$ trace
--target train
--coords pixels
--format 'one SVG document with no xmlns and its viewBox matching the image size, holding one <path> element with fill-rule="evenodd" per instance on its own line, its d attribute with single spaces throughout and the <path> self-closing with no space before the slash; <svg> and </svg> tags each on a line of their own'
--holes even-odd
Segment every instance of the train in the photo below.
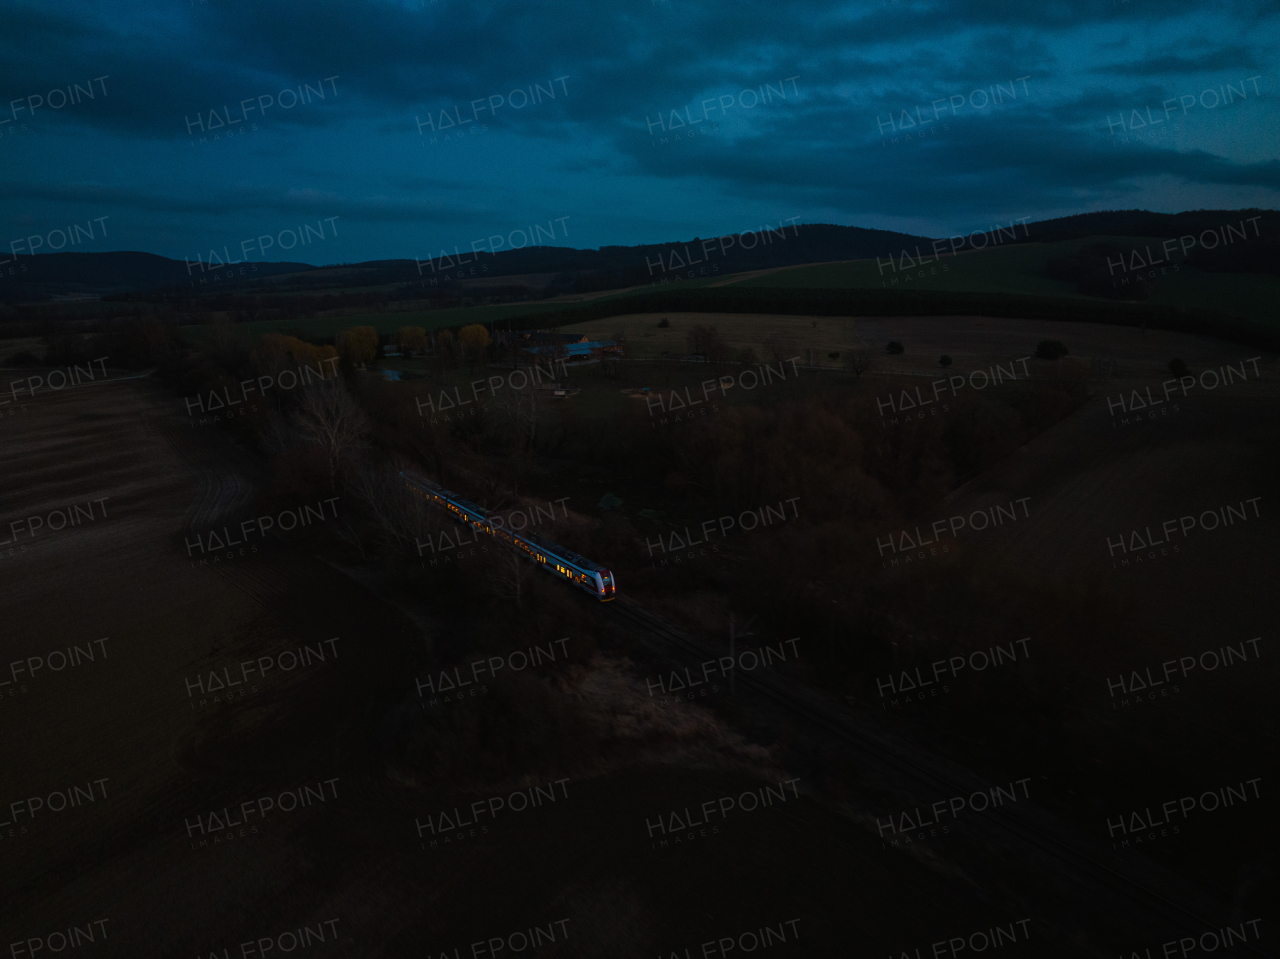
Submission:
<svg viewBox="0 0 1280 959">
<path fill-rule="evenodd" d="M 616 579 L 610 570 L 543 537 L 530 533 L 518 532 L 493 522 L 488 511 L 429 480 L 411 471 L 402 471 L 399 475 L 412 493 L 447 511 L 458 521 L 494 537 L 520 552 L 549 572 L 592 595 L 601 602 L 612 601 L 616 595 Z"/>
</svg>

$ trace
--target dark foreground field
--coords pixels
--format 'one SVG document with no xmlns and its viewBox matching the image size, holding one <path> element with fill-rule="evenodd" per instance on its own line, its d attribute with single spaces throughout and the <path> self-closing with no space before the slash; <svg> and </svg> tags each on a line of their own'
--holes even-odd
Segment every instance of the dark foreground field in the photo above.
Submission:
<svg viewBox="0 0 1280 959">
<path fill-rule="evenodd" d="M 0 512 L 21 531 L 0 560 L 4 663 L 0 699 L 4 869 L 0 929 L 13 956 L 51 954 L 55 931 L 107 919 L 95 955 L 250 955 L 291 952 L 287 930 L 322 930 L 332 956 L 515 955 L 517 930 L 554 930 L 533 952 L 547 956 L 702 956 L 769 926 L 780 956 L 947 955 L 932 945 L 1009 929 L 1001 947 L 1025 956 L 1155 955 L 1200 919 L 1254 929 L 1246 948 L 1274 955 L 1274 673 L 1273 504 L 1278 408 L 1271 357 L 1250 382 L 1190 397 L 1176 415 L 1139 425 L 1114 426 L 1105 397 L 1160 382 L 1170 348 L 1199 366 L 1253 353 L 1203 341 L 1115 344 L 1120 371 L 1023 446 L 936 498 L 907 497 L 852 525 L 841 568 L 798 584 L 784 566 L 798 545 L 781 538 L 764 550 L 733 544 L 723 563 L 689 579 L 639 578 L 628 593 L 722 653 L 721 614 L 758 611 L 755 646 L 799 635 L 803 655 L 777 672 L 794 707 L 745 683 L 691 701 L 650 695 L 654 678 L 695 663 L 623 616 L 540 577 L 523 618 L 507 618 L 470 569 L 413 573 L 413 564 L 375 561 L 323 530 L 254 540 L 207 565 L 187 558 L 190 535 L 279 510 L 280 473 L 218 426 L 193 428 L 174 395 L 147 377 L 39 396 L 3 421 L 7 471 Z M 1106 680 L 1258 636 L 1261 654 L 1218 674 L 1192 676 L 1174 701 L 1117 707 Z M 954 552 L 887 569 L 877 537 L 1029 496 L 1028 515 L 1000 529 L 954 537 Z M 1178 553 L 1114 567 L 1105 540 L 1250 497 L 1262 497 L 1248 523 L 1186 536 Z M 1175 798 L 1258 779 L 1249 804 L 1187 818 L 1182 831 L 1120 848 L 1104 824 Z M 564 638 L 566 656 L 453 701 L 425 703 L 414 680 Z M 860 323 L 867 342 L 898 334 L 975 360 L 1020 349 L 1028 335 L 1003 321 L 963 331 L 901 320 Z M 1029 636 L 1031 656 L 923 701 L 901 695 L 900 673 Z M 1015 807 L 946 817 L 958 782 L 966 795 L 1000 785 L 1021 798 Z M 26 531 L 25 518 L 100 499 L 99 514 L 71 529 Z M 867 404 L 896 379 L 882 376 L 820 386 Z M 192 686 L 266 659 L 274 667 L 228 692 Z M 495 799 L 533 790 L 535 808 L 478 815 Z M 94 643 L 96 659 L 56 670 L 51 652 Z M 664 488 L 655 504 L 699 518 L 704 507 Z M 763 808 L 717 813 L 723 798 L 765 795 Z M 581 523 L 605 523 L 591 496 L 569 501 Z M 95 797 L 65 808 L 51 796 L 77 784 Z M 474 444 L 457 454 L 474 471 L 489 454 Z M 819 542 L 826 522 L 814 516 L 797 536 Z M 628 504 L 636 502 L 623 477 L 599 466 Z M 553 462 L 582 472 L 569 444 Z"/>
<path fill-rule="evenodd" d="M 106 515 L 89 526 L 31 537 L 28 549 L 5 557 L 6 661 L 101 640 L 95 660 L 64 671 L 43 671 L 4 689 L 6 798 L 23 810 L 6 830 L 3 926 L 8 944 L 77 926 L 108 934 L 93 947 L 106 956 L 236 953 L 240 943 L 339 917 L 333 955 L 409 957 L 568 918 L 569 941 L 541 947 L 546 955 L 644 955 L 800 918 L 792 955 L 829 954 L 854 931 L 881 950 L 920 935 L 921 920 L 940 932 L 1005 918 L 999 909 L 908 856 L 887 851 L 863 829 L 789 786 L 789 800 L 661 849 L 650 843 L 645 824 L 677 809 L 762 787 L 768 757 L 720 757 L 716 729 L 707 728 L 672 764 L 664 763 L 660 724 L 651 760 L 598 774 L 580 771 L 592 757 L 576 757 L 555 805 L 495 819 L 489 831 L 425 849 L 414 820 L 534 784 L 496 779 L 466 795 L 428 777 L 412 784 L 396 766 L 394 741 L 418 708 L 409 667 L 421 658 L 423 635 L 404 615 L 303 551 L 277 541 L 216 571 L 189 565 L 178 536 L 192 507 L 243 509 L 219 437 L 183 434 L 175 425 L 172 399 L 144 380 L 47 397 L 7 425 L 10 462 L 26 483 L 6 490 L 6 515 L 37 514 L 77 500 L 106 497 Z M 238 663 L 335 638 L 328 659 L 230 698 L 187 694 L 197 675 Z M 242 822 L 238 804 L 294 790 L 311 785 L 310 806 L 202 836 L 192 822 Z M 93 804 L 26 815 L 24 801 L 78 784 L 95 791 Z M 911 904 L 922 896 L 930 903 L 926 918 Z M 459 703 L 454 712 L 478 711 L 482 703 Z"/>
</svg>

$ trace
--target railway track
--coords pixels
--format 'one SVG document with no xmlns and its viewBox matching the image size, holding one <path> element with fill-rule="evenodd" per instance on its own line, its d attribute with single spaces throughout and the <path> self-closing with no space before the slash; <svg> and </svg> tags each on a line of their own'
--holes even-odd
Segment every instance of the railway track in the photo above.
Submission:
<svg viewBox="0 0 1280 959">
<path fill-rule="evenodd" d="M 1233 923 L 1222 906 L 1207 899 L 1204 892 L 1150 862 L 1114 859 L 1112 865 L 1104 860 L 1108 854 L 1103 843 L 1082 837 L 1077 829 L 1043 808 L 1021 803 L 1001 807 L 1002 815 L 975 815 L 966 820 L 967 828 L 987 848 L 1033 857 L 1056 894 L 1069 890 L 1089 904 L 1107 903 L 1110 913 L 1125 912 L 1133 919 L 1142 916 L 1148 943 L 1189 935 L 1197 936 Z M 742 689 L 763 697 L 809 727 L 833 737 L 856 752 L 864 767 L 883 774 L 888 787 L 899 794 L 903 808 L 926 804 L 928 799 L 967 794 L 987 788 L 989 784 L 967 769 L 863 723 L 842 706 L 825 699 L 815 689 L 773 671 L 760 670 L 738 674 Z M 203 451 L 195 452 L 179 438 L 170 422 L 155 424 L 201 478 L 200 493 L 188 516 L 188 523 L 205 524 L 250 499 L 253 485 Z M 606 607 L 660 641 L 677 658 L 699 663 L 718 658 L 723 652 L 694 639 L 624 594 Z M 218 570 L 236 587 L 264 606 L 283 583 L 260 581 L 240 570 Z M 1276 957 L 1251 941 L 1238 945 L 1241 954 L 1271 959 Z M 1119 949 L 1097 947 L 1093 954 L 1106 957 Z M 861 818 L 870 828 L 869 815 Z"/>
<path fill-rule="evenodd" d="M 1000 814 L 969 819 L 989 845 L 1033 852 L 1042 863 L 1055 868 L 1045 874 L 1061 883 L 1072 882 L 1093 901 L 1118 906 L 1117 897 L 1141 911 L 1164 941 L 1211 932 L 1233 924 L 1222 907 L 1207 900 L 1203 892 L 1152 863 L 1118 860 L 1114 866 L 1102 861 L 1105 851 L 1098 842 L 1081 837 L 1076 829 L 1041 807 L 1021 803 L 1003 806 Z M 903 808 L 916 806 L 925 797 L 967 795 L 990 785 L 970 771 L 909 743 L 869 729 L 840 705 L 827 701 L 811 688 L 774 672 L 762 669 L 737 675 L 741 688 L 759 694 L 810 726 L 826 732 L 857 751 L 861 758 L 892 772 L 899 783 L 912 787 L 902 798 Z M 684 658 L 704 662 L 715 659 L 724 653 L 698 642 L 624 595 L 609 605 L 612 612 L 641 627 Z M 1260 950 L 1255 941 L 1236 945 L 1242 954 L 1274 959 L 1274 953 Z M 1113 954 L 1110 948 L 1095 952 L 1099 956 Z"/>
</svg>

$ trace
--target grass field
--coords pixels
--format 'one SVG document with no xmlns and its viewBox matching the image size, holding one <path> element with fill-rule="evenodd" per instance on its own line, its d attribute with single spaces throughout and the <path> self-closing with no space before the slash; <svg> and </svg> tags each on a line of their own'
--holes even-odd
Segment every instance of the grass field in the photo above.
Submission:
<svg viewBox="0 0 1280 959">
<path fill-rule="evenodd" d="M 580 301 L 625 296 L 620 293 L 587 294 L 582 298 L 555 298 L 542 301 L 433 310 L 427 309 L 400 311 L 329 313 L 313 317 L 284 320 L 260 321 L 237 324 L 236 329 L 253 339 L 268 333 L 281 333 L 293 330 L 305 330 L 320 337 L 330 337 L 343 330 L 358 326 L 372 326 L 383 334 L 393 333 L 404 326 L 419 326 L 429 331 L 477 323 L 488 324 L 499 323 L 511 317 L 561 310 Z M 211 342 L 213 326 L 208 324 L 182 326 L 182 333 L 197 345 L 206 346 Z"/>
<path fill-rule="evenodd" d="M 513 316 L 564 308 L 562 303 L 530 304 L 467 307 L 454 309 L 334 314 L 289 320 L 251 322 L 236 325 L 236 329 L 253 339 L 268 333 L 279 333 L 300 329 L 322 337 L 330 337 L 342 330 L 357 326 L 372 326 L 385 335 L 406 326 L 417 326 L 432 330 L 474 323 L 494 323 Z M 195 344 L 206 345 L 211 342 L 213 326 L 208 324 L 184 326 L 181 332 Z"/>
<path fill-rule="evenodd" d="M 914 269 L 902 269 L 901 250 L 891 266 L 886 260 L 861 260 L 790 268 L 728 284 L 735 287 L 848 289 L 871 288 L 1007 293 L 1090 299 L 1076 292 L 1075 284 L 1053 279 L 1045 274 L 1045 263 L 1052 258 L 1066 256 L 1091 243 L 1105 241 L 1142 251 L 1147 246 L 1158 251 L 1161 239 L 1145 237 L 1092 237 L 1079 240 L 1042 244 L 1030 243 L 944 257 L 934 262 L 927 248 L 920 251 L 929 262 Z M 1275 324 L 1280 313 L 1275 304 L 1280 300 L 1280 276 L 1252 274 L 1215 274 L 1201 272 L 1175 260 L 1164 274 L 1156 277 L 1151 302 L 1185 308 L 1226 309 L 1254 320 Z M 914 260 L 916 249 L 906 251 Z"/>
<path fill-rule="evenodd" d="M 594 338 L 607 338 L 620 330 L 626 333 L 633 359 L 658 359 L 665 351 L 676 357 L 688 354 L 687 334 L 696 325 L 714 326 L 733 349 L 753 348 L 762 361 L 768 358 L 763 341 L 776 337 L 789 344 L 788 356 L 800 356 L 799 365 L 839 368 L 850 350 L 868 350 L 876 372 L 941 376 L 940 356 L 951 355 L 954 369 L 976 367 L 1032 354 L 1041 339 L 1064 341 L 1073 357 L 1163 365 L 1176 356 L 1191 364 L 1235 361 L 1254 352 L 1216 340 L 1183 334 L 1100 324 L 979 317 L 809 317 L 785 315 L 671 313 L 667 314 L 628 314 L 563 327 L 563 331 L 580 332 Z M 906 352 L 891 357 L 884 350 L 889 339 L 903 342 Z M 657 326 L 663 315 L 671 325 L 665 328 Z"/>
<path fill-rule="evenodd" d="M 18 353 L 29 352 L 39 356 L 44 352 L 45 346 L 43 340 L 37 337 L 25 337 L 23 338 L 12 338 L 0 340 L 0 364 L 4 363 L 8 358 Z"/>
<path fill-rule="evenodd" d="M 685 356 L 689 351 L 687 336 L 695 325 L 714 326 L 734 350 L 752 347 L 762 360 L 766 357 L 764 340 L 775 337 L 786 340 L 802 352 L 787 355 L 800 355 L 807 366 L 806 348 L 813 348 L 821 352 L 822 365 L 838 365 L 839 361 L 829 359 L 826 354 L 864 347 L 852 318 L 754 314 L 667 313 L 663 314 L 628 314 L 560 327 L 563 332 L 582 333 L 594 339 L 611 337 L 620 331 L 625 333 L 634 359 L 655 359 L 667 352 L 673 356 Z M 665 315 L 671 326 L 662 329 L 658 324 Z"/>
<path fill-rule="evenodd" d="M 892 266 L 886 260 L 857 260 L 751 272 L 737 277 L 668 275 L 668 282 L 629 290 L 520 303 L 435 310 L 334 313 L 303 319 L 252 322 L 239 326 L 251 337 L 300 328 L 325 338 L 352 326 L 369 325 L 386 334 L 405 326 L 421 326 L 430 330 L 475 323 L 494 324 L 519 316 L 529 317 L 566 309 L 591 299 L 622 299 L 654 292 L 714 288 L 741 291 L 745 289 L 953 291 L 966 293 L 1035 295 L 1089 303 L 1100 301 L 1077 293 L 1073 283 L 1052 279 L 1044 271 L 1049 259 L 1068 255 L 1089 244 L 1103 240 L 1136 249 L 1159 248 L 1160 239 L 1147 237 L 1091 237 L 1080 240 L 1042 244 L 1022 244 L 949 256 L 904 270 L 901 251 Z M 1188 309 L 1223 310 L 1274 328 L 1280 314 L 1275 305 L 1280 299 L 1280 276 L 1253 274 L 1215 274 L 1201 272 L 1176 261 L 1155 278 L 1150 304 Z M 685 350 L 685 328 L 678 332 L 643 329 L 651 319 L 650 314 L 634 314 L 622 321 L 641 357 Z M 840 328 L 848 321 L 818 319 L 819 336 L 802 338 L 806 349 L 811 346 L 834 353 L 859 344 Z M 758 331 L 745 332 L 733 346 L 751 345 L 758 351 L 765 336 L 798 333 L 792 320 L 775 315 L 758 317 Z M 572 329 L 606 337 L 621 328 L 615 320 L 599 320 L 573 325 Z M 197 344 L 208 344 L 212 326 L 184 326 L 184 334 Z M 917 250 L 905 251 L 914 258 Z"/>
<path fill-rule="evenodd" d="M 658 327 L 659 314 L 631 314 L 568 326 L 563 329 L 605 339 L 622 329 L 627 335 L 635 363 L 625 363 L 620 379 L 610 378 L 599 364 L 572 366 L 555 377 L 583 390 L 576 398 L 554 401 L 554 408 L 588 420 L 610 422 L 636 401 L 623 394 L 622 387 L 648 386 L 656 390 L 689 387 L 739 367 L 684 362 L 687 332 L 696 324 L 715 326 L 736 350 L 750 345 L 765 362 L 764 339 L 777 336 L 793 345 L 787 355 L 800 357 L 798 364 L 809 365 L 810 349 L 816 365 L 833 370 L 811 385 L 820 389 L 846 389 L 853 383 L 853 375 L 842 372 L 843 356 L 851 349 L 864 349 L 872 362 L 864 377 L 887 388 L 896 375 L 934 379 L 1002 364 L 1006 368 L 1019 357 L 1031 357 L 1039 340 L 1056 339 L 1067 344 L 1072 360 L 1107 360 L 1114 377 L 1134 377 L 1156 387 L 1169 376 L 1166 365 L 1176 355 L 1196 370 L 1239 361 L 1255 353 L 1228 342 L 1172 332 L 1082 323 L 976 317 L 813 317 L 730 314 L 669 313 L 667 329 Z M 408 374 L 404 381 L 386 384 L 386 390 L 424 400 L 442 390 L 468 392 L 471 381 L 503 373 L 490 366 L 439 371 L 433 358 L 388 356 L 378 366 Z M 906 353 L 889 356 L 883 346 L 890 338 L 904 342 Z M 952 357 L 951 367 L 940 367 L 939 358 L 944 353 Z M 745 402 L 744 395 L 728 397 L 727 405 Z M 1045 361 L 1029 361 L 1037 367 L 1049 368 Z M 841 352 L 841 359 L 830 359 L 830 352 Z M 795 371 L 786 364 L 788 378 Z"/>
</svg>

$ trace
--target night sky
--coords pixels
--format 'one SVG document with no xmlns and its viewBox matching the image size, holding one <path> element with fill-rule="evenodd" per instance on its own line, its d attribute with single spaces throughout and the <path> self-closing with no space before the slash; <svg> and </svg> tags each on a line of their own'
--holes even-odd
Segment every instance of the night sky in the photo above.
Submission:
<svg viewBox="0 0 1280 959">
<path fill-rule="evenodd" d="M 4 253 L 51 252 L 69 226 L 95 224 L 93 240 L 79 232 L 76 251 L 139 250 L 191 260 L 228 246 L 238 258 L 324 263 L 435 255 L 441 248 L 518 245 L 530 232 L 546 243 L 580 248 L 715 236 L 788 220 L 892 229 L 939 236 L 1100 209 L 1274 208 L 1280 186 L 1280 113 L 1276 102 L 1280 4 L 1260 0 L 1215 3 L 1141 0 L 897 0 L 893 2 L 618 0 L 584 2 L 267 0 L 125 0 L 109 3 L 6 3 L 0 17 L 0 213 Z M 305 223 L 310 243 L 281 250 Z"/>
</svg>

